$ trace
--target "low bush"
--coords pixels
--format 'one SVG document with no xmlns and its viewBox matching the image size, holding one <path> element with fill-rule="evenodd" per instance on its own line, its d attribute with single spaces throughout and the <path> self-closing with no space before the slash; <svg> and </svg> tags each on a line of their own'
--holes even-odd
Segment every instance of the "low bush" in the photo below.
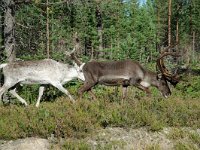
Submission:
<svg viewBox="0 0 200 150">
<path fill-rule="evenodd" d="M 89 96 L 87 93 L 82 100 L 77 100 L 76 104 L 72 104 L 66 96 L 58 98 L 54 101 L 47 100 L 41 103 L 39 108 L 35 108 L 35 103 L 25 107 L 22 105 L 11 104 L 6 106 L 0 105 L 0 139 L 11 139 L 22 138 L 32 136 L 48 137 L 53 134 L 57 137 L 61 137 L 65 138 L 68 137 L 81 138 L 86 136 L 96 129 L 100 128 L 104 128 L 108 126 L 123 127 L 130 127 L 134 128 L 139 127 L 146 127 L 150 130 L 157 131 L 165 127 L 187 127 L 200 128 L 200 104 L 199 97 L 195 96 L 186 99 L 187 95 L 181 92 L 184 85 L 180 85 L 177 90 L 174 89 L 171 97 L 167 99 L 163 99 L 156 90 L 153 90 L 153 96 L 150 98 L 145 96 L 142 92 L 130 87 L 127 98 L 122 105 L 120 100 L 121 92 L 116 93 L 116 88 L 103 87 L 94 89 L 94 91 L 97 95 L 97 100 L 88 100 Z M 77 94 L 73 85 L 69 90 L 75 95 Z M 122 91 L 119 87 L 118 91 Z M 80 86 L 79 84 L 74 86 Z"/>
</svg>

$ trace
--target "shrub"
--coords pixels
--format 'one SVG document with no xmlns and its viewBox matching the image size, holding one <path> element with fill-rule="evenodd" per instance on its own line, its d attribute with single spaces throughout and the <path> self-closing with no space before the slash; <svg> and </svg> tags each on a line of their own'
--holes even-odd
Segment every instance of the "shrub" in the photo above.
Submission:
<svg viewBox="0 0 200 150">
<path fill-rule="evenodd" d="M 97 96 L 98 100 L 89 100 L 89 94 L 86 94 L 82 100 L 77 100 L 76 104 L 71 104 L 67 96 L 58 98 L 54 102 L 47 98 L 44 103 L 43 101 L 38 109 L 33 105 L 24 108 L 23 105 L 14 105 L 12 104 L 5 106 L 0 105 L 0 139 L 12 139 L 33 136 L 47 137 L 53 134 L 57 137 L 68 137 L 81 138 L 86 136 L 92 132 L 95 128 L 104 128 L 108 126 L 125 127 L 146 127 L 150 130 L 157 131 L 165 127 L 187 127 L 200 128 L 200 102 L 198 98 L 194 97 L 185 100 L 185 95 L 177 94 L 173 95 L 169 98 L 167 100 L 162 98 L 155 92 L 151 98 L 146 97 L 143 93 L 134 88 L 129 88 L 128 98 L 121 105 L 121 89 L 119 88 L 119 93 L 114 95 L 116 88 L 102 87 L 95 89 L 95 92 L 102 93 Z M 70 87 L 69 90 L 76 95 L 75 86 L 81 86 L 77 84 Z M 179 93 L 179 89 L 172 92 Z"/>
</svg>

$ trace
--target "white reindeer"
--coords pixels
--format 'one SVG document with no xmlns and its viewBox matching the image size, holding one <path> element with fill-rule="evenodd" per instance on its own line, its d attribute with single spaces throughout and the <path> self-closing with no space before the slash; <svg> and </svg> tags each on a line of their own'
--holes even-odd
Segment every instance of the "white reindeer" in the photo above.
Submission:
<svg viewBox="0 0 200 150">
<path fill-rule="evenodd" d="M 16 85 L 19 84 L 50 84 L 57 88 L 64 93 L 69 96 L 69 97 L 72 102 L 76 102 L 75 101 L 68 91 L 61 85 L 63 85 L 69 81 L 73 79 L 78 78 L 82 80 L 85 80 L 82 71 L 82 67 L 84 64 L 83 65 L 79 67 L 75 62 L 73 66 L 68 64 L 64 64 L 51 59 L 43 59 L 45 60 L 29 61 L 18 61 L 0 65 L 0 68 L 3 68 L 4 79 L 4 83 L 2 87 L 0 89 L 0 100 L 2 99 L 2 95 L 7 91 L 8 91 L 13 95 L 21 102 L 27 106 L 28 105 L 26 101 L 16 93 Z M 39 107 L 41 97 L 42 97 L 44 91 L 44 87 L 40 85 L 38 98 L 37 100 L 36 107 Z"/>
</svg>

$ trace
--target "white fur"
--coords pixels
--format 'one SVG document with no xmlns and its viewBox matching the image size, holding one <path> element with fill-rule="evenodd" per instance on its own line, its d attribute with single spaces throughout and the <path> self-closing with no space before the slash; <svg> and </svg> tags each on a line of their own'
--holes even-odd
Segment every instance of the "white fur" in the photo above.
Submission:
<svg viewBox="0 0 200 150">
<path fill-rule="evenodd" d="M 52 85 L 64 93 L 69 96 L 70 99 L 74 102 L 73 98 L 70 94 L 62 85 L 73 79 L 78 78 L 84 81 L 85 79 L 83 73 L 78 65 L 74 64 L 74 66 L 70 66 L 67 64 L 65 64 L 55 61 L 51 59 L 43 59 L 45 60 L 33 61 L 23 61 L 5 64 L 0 65 L 0 67 L 2 67 L 4 71 L 5 80 L 4 84 L 0 90 L 0 100 L 3 94 L 3 93 L 7 91 L 12 87 L 18 83 L 25 84 L 50 84 Z M 24 104 L 27 105 L 26 101 L 18 95 L 15 90 L 10 90 L 9 92 L 16 97 L 20 101 Z M 43 96 L 44 87 L 40 87 L 38 99 L 36 105 L 38 108 L 42 94 Z"/>
<path fill-rule="evenodd" d="M 106 80 L 113 79 L 125 79 L 129 80 L 131 78 L 129 76 L 125 76 L 121 75 L 123 76 L 117 75 L 106 75 L 101 77 L 100 76 L 99 80 L 103 80 L 108 79 Z"/>
<path fill-rule="evenodd" d="M 140 85 L 142 85 L 144 87 L 149 87 L 150 85 L 148 82 L 142 81 L 141 80 Z"/>
</svg>

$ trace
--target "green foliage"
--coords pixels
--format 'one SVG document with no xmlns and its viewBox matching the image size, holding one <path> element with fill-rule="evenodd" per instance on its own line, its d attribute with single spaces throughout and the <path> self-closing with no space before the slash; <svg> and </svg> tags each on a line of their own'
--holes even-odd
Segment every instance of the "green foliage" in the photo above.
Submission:
<svg viewBox="0 0 200 150">
<path fill-rule="evenodd" d="M 62 147 L 62 149 L 67 150 L 88 150 L 92 149 L 91 145 L 87 143 L 87 141 L 79 139 L 80 140 L 74 139 L 73 140 L 69 140 L 65 141 Z M 95 149 L 100 150 L 106 150 L 119 149 L 119 148 L 123 149 L 124 143 L 125 142 L 117 141 L 110 141 L 110 142 L 102 144 L 97 144 Z"/>
<path fill-rule="evenodd" d="M 158 144 L 155 144 L 147 146 L 148 147 L 144 149 L 146 150 L 161 150 L 160 146 Z"/>
<path fill-rule="evenodd" d="M 92 49 L 94 50 L 93 54 L 95 58 L 98 57 L 99 38 L 97 27 L 98 19 L 96 15 L 96 9 L 99 8 L 102 16 L 103 32 L 103 47 L 105 52 L 103 57 L 107 59 L 122 59 L 131 58 L 137 60 L 144 61 L 149 55 L 152 57 L 155 51 L 156 35 L 156 18 L 155 11 L 151 2 L 150 2 L 142 7 L 139 6 L 136 0 L 126 1 L 122 2 L 116 0 L 111 2 L 103 1 L 99 2 L 93 1 L 77 1 L 64 5 L 50 5 L 49 8 L 50 52 L 52 59 L 56 55 L 62 53 L 66 50 L 70 49 L 74 46 L 73 35 L 77 31 L 80 39 L 81 53 L 83 55 L 90 58 L 92 54 Z M 16 27 L 16 41 L 19 43 L 17 49 L 18 49 L 17 53 L 20 58 L 29 56 L 35 59 L 36 55 L 41 58 L 46 56 L 46 16 L 40 0 L 37 3 L 29 5 L 21 5 L 16 13 L 16 19 L 18 23 Z"/>
<path fill-rule="evenodd" d="M 198 76 L 195 76 L 191 78 L 191 76 L 185 76 L 187 77 L 183 77 L 182 80 L 185 82 L 180 82 L 180 84 L 178 84 L 176 88 L 177 88 L 180 93 L 179 94 L 183 95 L 186 99 L 191 97 L 194 98 L 199 98 L 200 94 L 199 95 L 200 87 L 200 83 L 199 85 L 200 79 Z"/>
<path fill-rule="evenodd" d="M 175 139 L 173 140 L 181 139 L 187 136 L 185 131 L 183 130 L 181 130 L 177 128 L 173 128 L 170 132 L 168 136 L 170 139 Z"/>
<path fill-rule="evenodd" d="M 197 148 L 193 145 L 192 144 L 188 144 L 180 142 L 175 145 L 175 150 L 198 150 L 198 148 Z"/>
<path fill-rule="evenodd" d="M 40 108 L 35 108 L 35 105 L 39 87 L 35 85 L 31 87 L 27 85 L 19 89 L 19 94 L 28 101 L 31 105 L 25 108 L 18 102 L 19 105 L 13 104 L 5 106 L 0 106 L 0 114 L 1 118 L 0 123 L 0 138 L 19 138 L 38 135 L 38 136 L 45 137 L 49 136 L 53 134 L 58 137 L 82 137 L 91 132 L 94 128 L 111 126 L 124 127 L 147 127 L 149 130 L 156 131 L 168 126 L 173 127 L 190 127 L 199 128 L 200 123 L 199 115 L 200 117 L 199 93 L 198 95 L 199 87 L 198 85 L 199 77 L 184 77 L 187 82 L 181 82 L 178 84 L 176 89 L 172 89 L 172 96 L 166 100 L 161 97 L 157 89 L 153 88 L 153 93 L 151 98 L 145 96 L 144 92 L 139 91 L 133 87 L 129 87 L 129 92 L 127 98 L 122 105 L 121 94 L 121 88 L 116 87 L 96 86 L 93 90 L 97 97 L 97 101 L 92 100 L 89 94 L 85 94 L 82 100 L 78 100 L 73 106 L 67 97 L 56 89 L 51 86 L 47 86 L 43 97 L 44 103 L 42 100 Z M 73 81 L 65 85 L 65 86 L 76 98 L 77 92 L 82 83 Z M 171 137 L 177 138 L 183 135 L 181 131 L 180 132 L 175 130 Z M 198 143 L 197 137 L 195 135 L 191 135 L 191 139 Z M 65 96 L 65 97 L 58 98 L 60 96 Z M 14 103 L 14 98 L 11 102 Z"/>
<path fill-rule="evenodd" d="M 33 105 L 26 107 L 19 106 L 11 104 L 7 106 L 0 106 L 0 114 L 1 118 L 0 123 L 0 139 L 11 139 L 22 138 L 30 136 L 34 136 L 47 137 L 53 134 L 57 137 L 68 137 L 81 138 L 86 136 L 97 128 L 104 128 L 108 126 L 123 127 L 145 127 L 153 131 L 157 131 L 165 127 L 188 127 L 199 128 L 200 123 L 199 121 L 200 111 L 199 98 L 193 97 L 195 98 L 186 99 L 184 94 L 180 95 L 179 89 L 172 92 L 176 93 L 166 100 L 161 98 L 156 92 L 152 98 L 147 97 L 134 88 L 130 88 L 127 98 L 122 105 L 120 97 L 121 95 L 120 89 L 116 92 L 120 94 L 115 94 L 116 88 L 103 87 L 100 86 L 93 91 L 97 94 L 98 101 L 88 100 L 90 95 L 86 94 L 82 100 L 78 100 L 75 104 L 71 104 L 67 97 L 56 98 L 55 102 L 42 102 L 39 108 L 37 108 Z M 76 95 L 77 86 L 81 85 L 76 85 L 74 86 L 70 86 L 69 91 Z M 182 133 L 176 130 L 172 135 L 172 137 L 182 137 Z M 190 135 L 191 139 L 196 143 L 198 143 L 197 137 L 194 135 Z"/>
<path fill-rule="evenodd" d="M 189 137 L 192 141 L 194 143 L 198 145 L 199 147 L 200 145 L 200 135 L 197 133 L 189 133 Z"/>
<path fill-rule="evenodd" d="M 5 106 L 0 106 L 0 139 L 11 139 L 22 138 L 32 136 L 49 137 L 52 133 L 57 137 L 65 137 L 82 138 L 93 132 L 94 129 L 103 128 L 110 126 L 121 127 L 145 127 L 152 131 L 158 131 L 165 127 L 187 127 L 200 128 L 200 101 L 199 103 L 200 80 L 199 76 L 183 76 L 182 80 L 176 87 L 176 89 L 172 88 L 172 96 L 166 100 L 161 98 L 157 89 L 152 88 L 152 97 L 148 98 L 144 93 L 130 87 L 128 97 L 122 105 L 121 98 L 121 88 L 106 87 L 98 85 L 93 89 L 97 97 L 98 101 L 93 101 L 88 94 L 84 94 L 84 98 L 72 105 L 67 97 L 59 97 L 65 95 L 51 86 L 47 86 L 44 94 L 42 98 L 45 101 L 41 103 L 40 108 L 35 108 L 39 85 L 28 86 L 24 86 L 18 89 L 19 94 L 28 101 L 31 105 L 25 108 L 19 103 L 15 103 L 16 99 L 12 99 L 12 104 Z M 102 16 L 103 34 L 103 50 L 104 54 L 103 58 L 113 60 L 126 59 L 130 58 L 144 63 L 155 60 L 158 54 L 156 50 L 157 46 L 166 43 L 167 37 L 167 1 L 152 0 L 147 0 L 146 4 L 142 6 L 139 5 L 137 0 L 119 1 L 120 0 L 106 1 L 80 1 L 77 0 L 60 5 L 58 4 L 49 6 L 50 54 L 53 59 L 66 62 L 71 62 L 62 54 L 66 50 L 71 50 L 74 45 L 73 38 L 73 34 L 77 32 L 80 39 L 80 50 L 79 54 L 86 63 L 90 59 L 91 55 L 98 59 L 99 36 L 97 29 L 98 19 L 96 15 L 96 9 L 99 8 Z M 36 60 L 46 58 L 46 17 L 44 1 L 39 0 L 34 3 L 17 5 L 15 14 L 16 18 L 16 28 L 17 56 L 25 60 Z M 174 1 L 172 7 L 172 40 L 175 41 L 176 29 L 176 21 L 179 20 L 179 37 L 182 45 L 186 45 L 191 43 L 191 33 L 195 33 L 194 50 L 193 55 L 198 54 L 193 58 L 198 58 L 200 25 L 199 20 L 200 2 L 197 0 L 191 1 Z M 175 129 L 169 135 L 170 139 L 178 140 L 186 137 L 190 139 L 194 144 L 199 145 L 199 135 Z M 80 142 L 67 141 L 64 146 L 65 149 L 90 149 L 84 141 Z M 77 90 L 82 83 L 73 81 L 64 86 L 77 98 Z M 192 144 L 177 142 L 174 149 L 196 149 Z M 103 147 L 97 149 L 113 149 L 113 144 L 108 144 Z M 158 145 L 153 145 L 148 149 L 159 149 Z M 192 59 L 191 61 L 198 67 L 199 62 Z M 0 47 L 2 47 L 3 38 L 1 36 L 0 41 Z M 151 63 L 147 67 L 156 69 Z M 54 3 L 54 0 L 49 0 L 49 3 Z M 177 9 L 180 4 L 180 10 Z M 0 31 L 3 31 L 2 26 Z"/>
<path fill-rule="evenodd" d="M 189 130 L 185 128 L 181 129 L 177 128 L 172 128 L 172 131 L 171 129 L 167 136 L 168 138 L 173 140 L 175 143 L 175 149 L 192 149 L 197 150 L 200 145 L 200 137 L 198 133 L 192 132 Z M 182 143 L 183 139 L 187 139 L 183 144 L 183 141 Z"/>
<path fill-rule="evenodd" d="M 130 58 L 142 62 L 147 62 L 155 60 L 160 46 L 166 44 L 167 39 L 168 11 L 166 11 L 168 7 L 168 1 L 151 0 L 147 0 L 145 4 L 139 5 L 139 0 L 133 0 L 121 1 L 117 0 L 109 1 L 98 1 L 94 0 L 88 1 L 84 0 L 82 1 L 76 0 L 68 2 L 58 3 L 53 0 L 49 0 L 50 5 L 48 7 L 49 12 L 50 52 L 50 58 L 56 58 L 59 60 L 63 60 L 63 52 L 66 50 L 70 50 L 75 45 L 73 38 L 74 33 L 77 32 L 80 40 L 80 51 L 77 53 L 85 60 L 90 60 L 91 56 L 95 59 L 99 59 L 99 48 L 101 43 L 103 47 L 103 54 L 100 59 L 109 59 L 113 60 L 126 59 Z M 16 46 L 17 56 L 26 60 L 46 58 L 46 37 L 46 24 L 47 18 L 45 0 L 38 0 L 29 4 L 25 3 L 16 4 L 15 16 L 16 24 L 15 29 L 16 37 Z M 179 21 L 179 35 L 180 47 L 185 47 L 185 49 L 189 49 L 190 45 L 194 45 L 194 51 L 190 51 L 187 55 L 191 55 L 191 62 L 198 63 L 199 43 L 199 36 L 200 31 L 199 16 L 200 5 L 198 0 L 189 1 L 183 0 L 185 1 L 172 1 L 172 18 L 171 22 L 172 36 L 172 44 L 176 39 L 176 33 L 177 21 Z M 99 42 L 100 37 L 98 30 L 99 19 L 97 13 L 97 7 L 101 14 L 102 28 L 102 43 Z M 4 37 L 0 37 L 0 47 L 2 46 Z M 3 25 L 0 29 L 3 33 Z M 1 11 L 5 9 L 0 6 Z M 182 61 L 185 62 L 184 55 Z M 185 51 L 180 48 L 180 51 Z"/>
<path fill-rule="evenodd" d="M 67 143 L 66 141 L 62 147 L 63 150 L 87 150 L 91 149 L 89 145 L 85 142 L 83 141 L 79 142 L 75 141 L 67 141 Z"/>
</svg>

